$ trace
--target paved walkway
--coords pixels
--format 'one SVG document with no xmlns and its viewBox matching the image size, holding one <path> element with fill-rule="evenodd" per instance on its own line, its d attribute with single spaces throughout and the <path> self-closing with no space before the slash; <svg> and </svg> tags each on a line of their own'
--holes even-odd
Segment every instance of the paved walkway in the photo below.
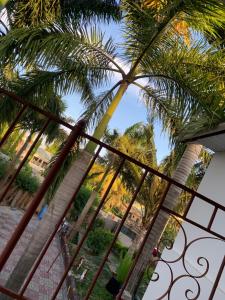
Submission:
<svg viewBox="0 0 225 300">
<path fill-rule="evenodd" d="M 59 242 L 56 238 L 52 243 L 35 274 L 31 282 L 26 291 L 25 296 L 33 300 L 49 300 L 59 281 L 62 275 L 64 268 L 62 257 L 60 256 L 49 273 L 47 272 L 53 260 L 56 256 L 59 250 Z M 4 285 L 6 281 L 23 252 L 25 248 L 29 242 L 36 227 L 39 221 L 36 217 L 33 217 L 22 237 L 10 257 L 2 272 L 0 274 L 0 284 Z M 0 206 L 0 251 L 1 251 L 14 230 L 18 222 L 23 215 L 23 211 L 18 210 L 14 210 L 8 207 Z M 57 300 L 67 299 L 66 294 L 66 290 L 64 286 L 58 295 Z"/>
</svg>

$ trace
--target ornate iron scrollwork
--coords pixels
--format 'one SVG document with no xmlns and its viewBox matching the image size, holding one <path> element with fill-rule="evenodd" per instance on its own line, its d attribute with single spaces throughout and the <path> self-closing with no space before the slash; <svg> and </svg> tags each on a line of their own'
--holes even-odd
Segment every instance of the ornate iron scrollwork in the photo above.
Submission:
<svg viewBox="0 0 225 300">
<path fill-rule="evenodd" d="M 215 237 L 211 237 L 209 236 L 197 238 L 188 243 L 187 235 L 184 228 L 182 224 L 175 216 L 171 215 L 172 219 L 173 217 L 179 225 L 184 237 L 184 244 L 183 249 L 181 253 L 178 258 L 171 260 L 160 258 L 154 261 L 156 264 L 161 263 L 165 264 L 168 269 L 170 273 L 170 281 L 167 290 L 159 297 L 154 300 L 161 300 L 167 298 L 168 300 L 172 300 L 171 296 L 173 289 L 177 283 L 184 279 L 188 279 L 194 282 L 196 286 L 196 291 L 190 288 L 184 289 L 184 295 L 187 300 L 197 300 L 201 293 L 201 288 L 200 284 L 198 280 L 206 276 L 209 270 L 210 264 L 208 259 L 204 256 L 200 256 L 196 258 L 196 262 L 199 266 L 205 268 L 202 272 L 200 271 L 196 274 L 189 270 L 187 264 L 187 254 L 191 247 L 195 244 L 204 240 L 208 240 L 209 239 L 218 241 L 225 242 L 225 241 L 219 238 Z M 184 269 L 185 274 L 175 277 L 173 271 L 172 265 L 180 261 L 181 261 Z M 174 241 L 166 239 L 167 240 L 162 240 L 158 243 L 157 248 L 159 249 L 160 245 L 167 243 L 165 247 L 169 251 L 173 249 L 174 245 Z M 156 272 L 152 272 L 154 273 L 149 274 L 149 279 L 154 282 L 159 281 L 160 279 L 160 274 Z"/>
</svg>

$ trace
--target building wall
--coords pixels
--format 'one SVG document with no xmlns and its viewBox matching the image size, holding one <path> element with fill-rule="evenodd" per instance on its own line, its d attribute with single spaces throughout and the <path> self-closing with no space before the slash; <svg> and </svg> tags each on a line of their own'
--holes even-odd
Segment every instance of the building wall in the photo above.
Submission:
<svg viewBox="0 0 225 300">
<path fill-rule="evenodd" d="M 188 243 L 200 237 L 204 239 L 191 243 L 185 255 L 184 263 L 186 267 L 186 271 L 181 260 L 176 263 L 170 264 L 175 279 L 179 276 L 187 274 L 187 271 L 194 276 L 203 274 L 206 269 L 207 264 L 205 258 L 209 261 L 209 270 L 205 277 L 198 279 L 200 286 L 200 296 L 196 299 L 203 300 L 208 300 L 214 282 L 225 253 L 225 242 L 214 239 L 206 232 L 197 228 L 194 226 L 185 222 L 183 226 L 187 235 Z M 199 187 L 198 192 L 204 195 L 225 207 L 225 153 L 221 152 L 215 154 Z M 142 300 L 153 300 L 159 298 L 166 291 L 169 286 L 171 278 L 169 267 L 164 263 L 158 263 L 156 270 L 160 279 L 156 282 L 150 282 L 147 290 Z M 189 218 L 202 225 L 207 226 L 213 211 L 213 207 L 200 199 L 195 198 L 188 214 Z M 184 277 L 178 280 L 172 289 L 170 300 L 186 300 L 185 291 L 188 289 L 192 290 L 194 294 L 189 293 L 189 296 L 195 296 L 197 292 L 198 288 L 197 284 L 194 279 Z M 167 261 L 174 260 L 180 256 L 184 248 L 184 235 L 180 229 L 172 250 L 164 250 L 161 257 Z M 219 209 L 212 227 L 215 231 L 225 236 L 225 214 Z M 221 300 L 225 299 L 225 271 L 224 269 L 220 282 L 213 300 Z M 167 296 L 161 299 L 168 299 Z M 202 257 L 199 262 L 197 260 Z"/>
</svg>

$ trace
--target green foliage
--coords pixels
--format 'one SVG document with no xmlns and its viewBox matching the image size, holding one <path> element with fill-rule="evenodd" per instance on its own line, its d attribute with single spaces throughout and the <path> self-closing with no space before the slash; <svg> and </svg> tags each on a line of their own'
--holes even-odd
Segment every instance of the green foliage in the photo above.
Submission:
<svg viewBox="0 0 225 300">
<path fill-rule="evenodd" d="M 71 221 L 76 221 L 78 217 L 82 211 L 86 204 L 91 194 L 91 190 L 88 188 L 84 186 L 82 186 L 77 196 L 74 200 L 73 207 L 72 206 L 70 217 Z"/>
<path fill-rule="evenodd" d="M 59 129 L 55 137 L 54 136 L 54 141 L 49 145 L 46 148 L 47 151 L 54 155 L 56 155 L 58 151 L 60 148 L 61 144 L 63 144 L 66 140 L 68 137 L 68 133 L 64 130 L 61 128 L 59 128 Z M 69 123 L 71 121 L 66 119 L 65 121 Z"/>
<path fill-rule="evenodd" d="M 113 234 L 109 231 L 103 228 L 99 227 L 89 233 L 87 240 L 87 245 L 88 247 L 94 255 L 99 255 L 104 252 L 104 251 L 113 239 Z"/>
<path fill-rule="evenodd" d="M 95 19 L 100 19 L 105 21 L 114 20 L 118 20 L 120 16 L 119 6 L 116 0 L 82 0 L 70 1 L 48 0 L 42 1 L 44 0 L 19 0 L 21 1 L 10 0 L 7 6 L 8 17 L 12 23 L 13 27 L 27 27 L 41 25 L 39 24 L 54 22 L 57 18 L 68 19 L 75 21 L 83 20 L 88 21 Z M 6 0 L 0 0 L 0 6 L 1 2 L 6 3 Z"/>
<path fill-rule="evenodd" d="M 120 241 L 116 241 L 112 250 L 115 255 L 121 258 L 122 257 L 124 257 L 128 251 L 128 247 L 124 246 Z"/>
<path fill-rule="evenodd" d="M 98 218 L 97 218 L 94 223 L 93 227 L 93 231 L 94 230 L 98 228 L 104 228 L 105 223 L 102 219 Z"/>
<path fill-rule="evenodd" d="M 83 266 L 79 272 L 74 267 L 74 275 L 78 277 L 78 273 L 81 274 L 85 270 L 83 269 L 88 269 L 87 276 L 86 274 L 85 280 L 82 281 L 76 280 L 76 286 L 80 299 L 84 299 L 88 289 L 90 286 L 94 276 L 96 273 L 102 261 L 102 256 L 94 256 L 89 253 L 85 249 L 81 249 L 81 256 L 85 258 L 85 262 Z M 98 280 L 92 293 L 90 297 L 90 300 L 113 300 L 113 298 L 111 294 L 105 289 L 105 287 L 107 283 L 112 276 L 112 274 L 108 265 L 108 263 L 106 263 Z"/>
<path fill-rule="evenodd" d="M 141 89 L 144 100 L 151 114 L 162 119 L 164 127 L 168 129 L 174 129 L 174 121 L 177 117 L 181 117 L 187 121 L 194 115 L 198 114 L 200 121 L 206 120 L 203 115 L 208 117 L 206 124 L 212 125 L 212 119 L 221 121 L 220 117 L 224 119 L 224 95 L 221 84 L 224 80 L 224 52 L 215 50 L 203 41 L 192 42 L 189 46 L 185 43 L 182 35 L 177 32 L 174 21 L 185 22 L 190 29 L 194 29 L 201 33 L 210 32 L 214 35 L 215 27 L 224 28 L 225 10 L 223 0 L 165 1 L 162 9 L 158 10 L 143 5 L 139 5 L 142 1 L 125 0 L 120 2 L 123 10 L 123 29 L 125 36 L 122 50 L 117 52 L 117 45 L 110 39 L 106 40 L 103 33 L 98 31 L 96 27 L 89 28 L 78 22 L 73 22 L 74 18 L 70 18 L 34 28 L 16 28 L 1 38 L 0 51 L 1 63 L 3 67 L 9 64 L 25 67 L 35 64 L 39 65 L 39 70 L 33 70 L 25 75 L 19 84 L 27 87 L 23 91 L 32 90 L 34 96 L 45 97 L 48 87 L 54 87 L 55 92 L 59 94 L 70 94 L 74 92 L 79 92 L 83 103 L 86 109 L 84 115 L 91 118 L 87 119 L 97 124 L 109 107 L 114 97 L 116 89 L 121 85 L 119 80 L 113 87 L 97 96 L 93 96 L 93 89 L 99 89 L 105 82 L 110 80 L 113 73 L 120 73 L 127 83 L 132 84 Z M 96 3 L 91 1 L 73 1 L 76 8 L 83 15 L 82 5 L 92 11 L 97 8 L 102 11 Z M 124 64 L 133 66 L 128 71 L 118 64 L 118 60 L 123 60 Z M 141 78 L 146 78 L 146 86 L 137 81 Z M 104 132 L 107 122 L 101 125 L 101 132 Z M 221 110 L 221 116 L 218 112 L 214 110 Z"/>
<path fill-rule="evenodd" d="M 0 0 L 0 6 L 4 6 L 8 1 L 9 0 Z"/>
<path fill-rule="evenodd" d="M 125 280 L 131 267 L 133 260 L 132 256 L 130 256 L 127 252 L 125 256 L 121 258 L 120 262 L 117 268 L 116 274 L 116 278 L 122 285 Z"/>
<path fill-rule="evenodd" d="M 112 206 L 111 212 L 118 217 L 121 218 L 123 217 L 123 215 L 119 208 L 115 206 L 113 208 Z"/>
<path fill-rule="evenodd" d="M 58 142 L 60 141 L 55 140 L 57 141 L 55 141 L 48 146 L 47 145 L 46 150 L 50 153 L 54 155 L 56 154 L 60 147 L 61 143 Z"/>
<path fill-rule="evenodd" d="M 7 155 L 13 158 L 16 153 L 16 147 L 17 149 L 18 144 L 22 139 L 25 133 L 25 131 L 14 130 L 8 138 L 4 144 L 2 148 L 2 152 Z"/>
<path fill-rule="evenodd" d="M 8 162 L 1 158 L 0 159 L 0 179 L 4 178 L 5 173 L 6 173 Z"/>
<path fill-rule="evenodd" d="M 37 190 L 40 184 L 38 178 L 32 174 L 32 170 L 30 166 L 29 165 L 25 165 L 20 172 L 16 178 L 15 183 L 17 186 L 19 188 L 30 193 L 35 193 Z"/>
</svg>

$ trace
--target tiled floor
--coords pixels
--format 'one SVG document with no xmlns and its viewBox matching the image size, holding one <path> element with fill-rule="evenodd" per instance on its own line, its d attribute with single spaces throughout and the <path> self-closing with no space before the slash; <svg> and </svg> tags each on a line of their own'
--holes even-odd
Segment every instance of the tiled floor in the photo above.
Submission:
<svg viewBox="0 0 225 300">
<path fill-rule="evenodd" d="M 48 271 L 49 267 L 59 251 L 60 248 L 58 239 L 55 239 L 52 243 L 36 272 L 31 282 L 26 291 L 25 296 L 33 300 L 46 300 L 50 299 L 52 294 L 56 287 L 62 275 L 64 268 L 62 257 L 60 256 L 55 263 L 49 273 Z M 0 284 L 4 285 L 6 281 L 24 250 L 32 236 L 39 221 L 36 217 L 33 217 L 22 237 L 10 257 L 2 272 L 0 274 Z M 7 241 L 10 237 L 12 233 L 23 214 L 23 212 L 18 210 L 14 210 L 8 207 L 0 206 L 0 251 L 2 250 Z M 58 295 L 57 300 L 67 299 L 66 294 L 66 290 L 64 286 Z"/>
</svg>

